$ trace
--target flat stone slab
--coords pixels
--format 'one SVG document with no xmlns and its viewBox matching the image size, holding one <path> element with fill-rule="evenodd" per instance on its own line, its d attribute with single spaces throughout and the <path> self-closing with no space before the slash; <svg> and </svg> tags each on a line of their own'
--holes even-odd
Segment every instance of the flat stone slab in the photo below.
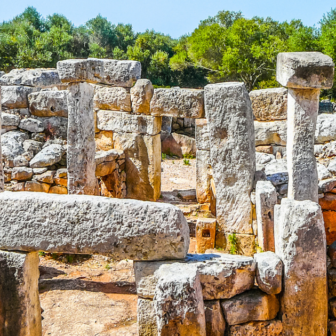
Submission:
<svg viewBox="0 0 336 336">
<path fill-rule="evenodd" d="M 131 200 L 124 200 L 82 195 L 61 195 L 23 192 L 17 193 L 5 192 L 0 194 L 0 249 L 10 250 L 59 252 L 79 254 L 96 254 L 111 255 L 114 259 L 147 260 L 182 259 L 186 257 L 189 246 L 189 228 L 181 210 L 174 206 L 167 204 L 161 204 Z"/>
</svg>

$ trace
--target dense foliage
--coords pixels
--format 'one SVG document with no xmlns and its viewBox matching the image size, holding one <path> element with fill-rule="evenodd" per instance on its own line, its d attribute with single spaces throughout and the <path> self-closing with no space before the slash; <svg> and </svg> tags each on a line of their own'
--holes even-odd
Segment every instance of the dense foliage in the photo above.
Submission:
<svg viewBox="0 0 336 336">
<path fill-rule="evenodd" d="M 143 77 L 151 79 L 158 86 L 203 87 L 207 82 L 231 81 L 244 81 L 248 89 L 272 87 L 278 85 L 275 79 L 276 56 L 281 51 L 321 51 L 336 59 L 336 9 L 323 16 L 319 28 L 304 26 L 300 19 L 289 22 L 278 22 L 271 19 L 255 17 L 251 19 L 244 18 L 241 12 L 220 11 L 216 16 L 203 20 L 192 33 L 177 40 L 163 34 L 148 30 L 143 33 L 135 33 L 130 24 L 121 24 L 115 25 L 99 15 L 95 18 L 88 21 L 84 26 L 76 27 L 63 15 L 53 14 L 45 19 L 32 7 L 28 7 L 22 14 L 7 22 L 0 23 L 0 70 L 8 71 L 14 68 L 55 67 L 57 61 L 64 59 L 94 57 L 138 60 L 142 63 Z M 336 89 L 324 93 L 336 99 Z"/>
</svg>

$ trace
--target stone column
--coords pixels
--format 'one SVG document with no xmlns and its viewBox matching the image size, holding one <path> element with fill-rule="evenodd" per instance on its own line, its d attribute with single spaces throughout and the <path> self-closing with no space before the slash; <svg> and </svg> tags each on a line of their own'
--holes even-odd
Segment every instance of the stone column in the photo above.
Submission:
<svg viewBox="0 0 336 336">
<path fill-rule="evenodd" d="M 95 175 L 96 164 L 95 163 L 95 134 L 93 106 L 93 102 L 94 90 L 93 86 L 87 83 L 70 83 L 68 88 L 69 92 L 68 97 L 68 148 L 67 153 L 68 175 L 68 193 L 73 194 L 98 195 L 98 188 L 97 179 Z"/>
<path fill-rule="evenodd" d="M 4 175 L 3 168 L 2 157 L 1 140 L 0 142 L 0 192 L 3 192 L 4 190 Z M 1 98 L 1 85 L 0 88 L 0 140 L 1 138 L 2 121 L 2 117 Z"/>
<path fill-rule="evenodd" d="M 316 162 L 314 155 L 314 138 L 319 105 L 319 97 L 321 89 L 328 89 L 332 87 L 334 75 L 334 64 L 331 58 L 321 53 L 315 52 L 301 52 L 297 53 L 279 53 L 277 61 L 277 81 L 282 85 L 289 88 L 288 95 L 288 107 L 287 118 L 288 122 L 287 135 L 287 156 L 289 180 L 288 193 L 288 198 L 299 200 L 311 200 L 318 203 L 318 180 Z"/>
</svg>

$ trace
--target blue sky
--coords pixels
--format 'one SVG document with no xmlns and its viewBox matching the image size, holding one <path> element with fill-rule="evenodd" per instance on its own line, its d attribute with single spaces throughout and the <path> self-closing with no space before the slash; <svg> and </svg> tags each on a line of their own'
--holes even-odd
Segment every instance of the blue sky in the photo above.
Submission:
<svg viewBox="0 0 336 336">
<path fill-rule="evenodd" d="M 220 10 L 242 11 L 245 17 L 250 18 L 254 16 L 271 17 L 276 20 L 281 21 L 295 19 L 300 19 L 307 25 L 317 25 L 323 14 L 336 7 L 336 2 L 331 0 L 229 0 L 169 0 L 165 1 L 157 0 L 36 0 L 16 0 L 12 2 L 5 0 L 0 0 L 0 21 L 9 20 L 21 12 L 28 6 L 34 6 L 44 16 L 55 13 L 63 14 L 76 25 L 84 24 L 88 20 L 100 14 L 114 23 L 131 23 L 135 31 L 140 32 L 151 29 L 170 35 L 175 38 L 193 31 L 201 20 L 214 15 Z"/>
</svg>

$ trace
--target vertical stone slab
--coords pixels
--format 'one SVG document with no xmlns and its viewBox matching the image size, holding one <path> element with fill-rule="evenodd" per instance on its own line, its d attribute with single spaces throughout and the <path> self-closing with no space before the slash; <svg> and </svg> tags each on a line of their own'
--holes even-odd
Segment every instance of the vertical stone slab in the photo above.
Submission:
<svg viewBox="0 0 336 336">
<path fill-rule="evenodd" d="M 197 150 L 196 153 L 196 194 L 197 200 L 199 204 L 209 203 L 211 198 L 211 172 L 210 155 L 210 151 L 206 150 Z"/>
<path fill-rule="evenodd" d="M 219 300 L 212 300 L 210 301 L 204 301 L 205 310 L 206 328 L 206 335 L 209 336 L 223 336 L 225 332 L 226 326 L 226 322 L 225 322 L 223 314 Z"/>
<path fill-rule="evenodd" d="M 275 251 L 274 238 L 274 207 L 277 203 L 277 195 L 276 190 L 272 183 L 268 181 L 258 181 L 256 187 L 256 210 L 258 230 L 258 241 L 259 247 L 261 247 L 263 251 Z"/>
<path fill-rule="evenodd" d="M 95 132 L 93 106 L 94 87 L 87 83 L 70 83 L 68 88 L 69 92 L 68 97 L 68 148 L 67 153 L 68 175 L 68 190 L 69 194 L 73 194 L 98 195 L 98 186 L 95 174 L 96 165 L 95 164 Z"/>
<path fill-rule="evenodd" d="M 8 336 L 42 336 L 41 311 L 38 288 L 39 270 L 38 271 L 39 258 L 37 252 L 27 253 L 8 252 L 0 251 L 0 334 Z"/>
<path fill-rule="evenodd" d="M 137 311 L 138 336 L 156 336 L 158 335 L 157 330 L 157 325 L 155 312 L 153 300 L 149 299 L 138 298 Z"/>
<path fill-rule="evenodd" d="M 3 170 L 2 155 L 1 141 L 0 142 L 0 192 L 3 192 L 4 190 L 4 174 Z M 0 87 L 0 140 L 1 140 L 1 136 L 2 132 L 1 133 L 2 127 L 2 115 L 1 98 L 1 85 Z"/>
<path fill-rule="evenodd" d="M 247 233 L 252 233 L 252 207 L 250 197 L 250 193 L 252 189 L 255 171 L 255 146 L 253 116 L 250 98 L 244 84 L 242 83 L 223 83 L 219 84 L 213 84 L 205 86 L 205 110 L 210 134 L 211 158 L 211 163 L 216 191 L 216 210 L 217 220 L 221 230 L 226 232 Z"/>
<path fill-rule="evenodd" d="M 283 326 L 283 336 L 327 336 L 327 330 L 328 310 L 326 268 L 327 263 L 326 258 L 326 238 L 322 214 L 320 206 L 314 202 L 310 201 L 298 201 L 287 199 L 283 199 L 281 205 L 276 207 L 275 225 L 276 239 L 275 243 L 276 253 L 282 259 L 284 266 L 283 290 L 281 301 L 281 310 Z"/>
</svg>

